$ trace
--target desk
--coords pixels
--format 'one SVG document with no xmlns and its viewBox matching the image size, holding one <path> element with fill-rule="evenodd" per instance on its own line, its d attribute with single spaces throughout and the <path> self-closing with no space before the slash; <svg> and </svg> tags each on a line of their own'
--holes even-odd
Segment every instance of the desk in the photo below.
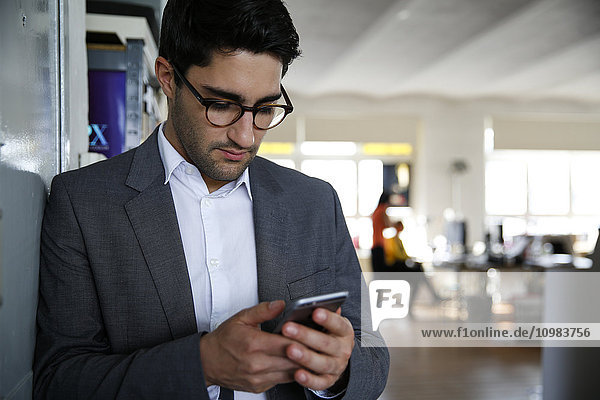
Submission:
<svg viewBox="0 0 600 400">
<path fill-rule="evenodd" d="M 522 270 L 527 271 L 566 270 L 591 270 L 593 266 L 592 260 L 585 257 L 573 256 L 565 254 L 554 254 L 541 256 L 527 259 L 522 262 L 510 262 L 512 261 L 501 262 L 489 259 L 487 255 L 476 256 L 471 254 L 467 254 L 455 255 L 449 254 L 434 259 L 430 264 L 435 269 L 447 269 L 457 271 L 485 271 L 491 268 L 495 268 L 503 270 L 516 271 Z"/>
<path fill-rule="evenodd" d="M 524 261 L 524 265 L 530 265 L 534 267 L 540 267 L 544 269 L 549 269 L 558 268 L 563 269 L 588 270 L 592 270 L 593 263 L 591 259 L 584 257 L 573 256 L 565 254 L 551 254 L 537 257 L 533 259 Z"/>
</svg>

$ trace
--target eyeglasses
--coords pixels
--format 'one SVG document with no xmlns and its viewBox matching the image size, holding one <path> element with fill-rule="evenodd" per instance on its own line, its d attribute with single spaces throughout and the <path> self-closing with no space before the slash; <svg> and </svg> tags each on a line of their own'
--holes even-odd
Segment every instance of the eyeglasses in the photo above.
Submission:
<svg viewBox="0 0 600 400">
<path fill-rule="evenodd" d="M 183 76 L 176 67 L 172 64 L 174 70 L 176 74 L 183 82 L 195 97 L 205 108 L 205 115 L 209 123 L 216 127 L 226 127 L 232 125 L 242 118 L 242 117 L 247 110 L 253 113 L 253 124 L 256 129 L 263 130 L 267 130 L 278 126 L 284 119 L 289 114 L 293 111 L 293 106 L 284 88 L 280 85 L 281 91 L 286 104 L 265 104 L 254 107 L 245 106 L 235 101 L 224 99 L 207 99 L 201 96 L 188 80 Z"/>
</svg>

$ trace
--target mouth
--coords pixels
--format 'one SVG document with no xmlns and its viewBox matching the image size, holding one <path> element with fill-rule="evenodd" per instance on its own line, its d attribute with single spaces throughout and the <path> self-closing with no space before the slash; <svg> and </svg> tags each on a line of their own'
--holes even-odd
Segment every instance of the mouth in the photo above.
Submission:
<svg viewBox="0 0 600 400">
<path fill-rule="evenodd" d="M 242 151 L 230 149 L 218 149 L 224 156 L 226 158 L 229 160 L 235 161 L 239 161 L 243 159 L 248 151 Z"/>
</svg>

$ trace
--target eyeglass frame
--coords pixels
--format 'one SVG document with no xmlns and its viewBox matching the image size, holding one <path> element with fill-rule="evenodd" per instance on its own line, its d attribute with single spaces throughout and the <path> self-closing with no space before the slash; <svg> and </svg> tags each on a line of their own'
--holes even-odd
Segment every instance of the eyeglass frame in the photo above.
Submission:
<svg viewBox="0 0 600 400">
<path fill-rule="evenodd" d="M 213 127 L 227 127 L 232 125 L 239 121 L 247 111 L 252 112 L 253 118 L 253 124 L 254 128 L 259 130 L 264 131 L 274 128 L 280 125 L 287 116 L 289 114 L 293 112 L 294 108 L 290 99 L 282 84 L 280 84 L 280 89 L 286 104 L 265 104 L 253 107 L 247 106 L 233 100 L 216 98 L 204 98 L 184 76 L 172 62 L 171 65 L 175 73 L 183 82 L 192 94 L 205 109 L 205 118 Z M 219 125 L 212 122 L 208 117 L 208 111 L 210 106 L 215 103 L 222 103 L 224 102 L 239 106 L 243 111 L 233 121 L 225 125 Z M 256 115 L 260 109 L 275 106 L 282 108 L 284 111 L 284 115 L 277 124 L 268 128 L 261 128 L 256 125 L 255 121 Z"/>
</svg>

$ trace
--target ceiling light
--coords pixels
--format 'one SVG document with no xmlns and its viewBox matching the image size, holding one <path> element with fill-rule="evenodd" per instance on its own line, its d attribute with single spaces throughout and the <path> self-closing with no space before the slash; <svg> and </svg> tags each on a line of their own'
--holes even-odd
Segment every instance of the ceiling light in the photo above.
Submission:
<svg viewBox="0 0 600 400">
<path fill-rule="evenodd" d="M 357 150 L 356 144 L 352 142 L 344 142 L 306 141 L 301 144 L 301 151 L 303 155 L 322 156 L 351 156 L 355 154 Z"/>
</svg>

